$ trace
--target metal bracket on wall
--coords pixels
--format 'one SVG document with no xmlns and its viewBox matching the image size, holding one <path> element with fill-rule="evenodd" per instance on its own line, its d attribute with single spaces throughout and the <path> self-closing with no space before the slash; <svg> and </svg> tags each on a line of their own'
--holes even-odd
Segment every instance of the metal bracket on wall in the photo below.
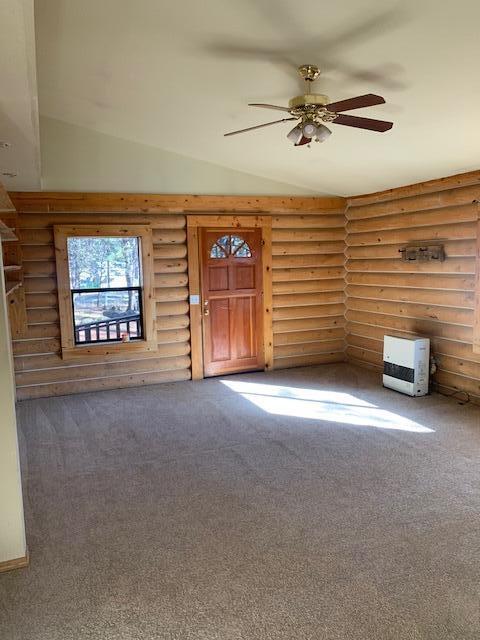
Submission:
<svg viewBox="0 0 480 640">
<path fill-rule="evenodd" d="M 444 249 L 444 245 L 438 244 L 436 245 L 427 243 L 419 245 L 408 245 L 400 250 L 402 261 L 411 262 L 413 261 L 420 262 L 434 261 L 443 262 L 446 258 Z"/>
</svg>

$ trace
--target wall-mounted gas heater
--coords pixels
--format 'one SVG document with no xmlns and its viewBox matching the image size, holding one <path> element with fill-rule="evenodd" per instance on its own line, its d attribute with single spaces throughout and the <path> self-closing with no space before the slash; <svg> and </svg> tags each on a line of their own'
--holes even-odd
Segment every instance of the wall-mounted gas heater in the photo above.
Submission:
<svg viewBox="0 0 480 640">
<path fill-rule="evenodd" d="M 383 385 L 411 396 L 422 396 L 428 394 L 429 382 L 430 340 L 426 338 L 414 337 L 408 338 L 384 335 L 384 353 L 383 358 L 384 362 Z"/>
</svg>

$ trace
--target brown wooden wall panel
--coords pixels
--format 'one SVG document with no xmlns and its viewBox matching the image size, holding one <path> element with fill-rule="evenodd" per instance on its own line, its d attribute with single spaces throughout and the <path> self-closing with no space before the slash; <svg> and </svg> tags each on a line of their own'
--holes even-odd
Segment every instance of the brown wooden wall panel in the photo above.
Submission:
<svg viewBox="0 0 480 640">
<path fill-rule="evenodd" d="M 349 361 L 379 369 L 382 365 L 383 337 L 389 333 L 408 336 L 417 335 L 429 337 L 438 369 L 433 379 L 440 390 L 451 391 L 457 389 L 467 392 L 476 400 L 480 400 L 480 355 L 473 352 L 474 309 L 480 302 L 475 296 L 476 246 L 478 206 L 475 202 L 480 196 L 480 176 L 479 172 L 466 175 L 464 183 L 460 177 L 416 185 L 369 196 L 350 199 L 347 207 L 346 268 L 346 351 Z M 409 242 L 415 243 L 428 241 L 444 244 L 446 256 L 445 262 L 407 263 L 401 260 L 399 250 Z"/>
<path fill-rule="evenodd" d="M 274 368 L 281 368 L 344 361 L 344 337 L 344 286 L 345 217 L 342 213 L 326 214 L 303 216 L 274 216 L 272 236 L 273 246 L 273 302 Z"/>
<path fill-rule="evenodd" d="M 154 242 L 154 278 L 158 350 L 153 353 L 134 353 L 105 357 L 94 357 L 87 362 L 64 361 L 61 356 L 59 334 L 55 257 L 53 243 L 53 224 L 118 223 L 119 217 L 112 214 L 64 213 L 32 213 L 24 214 L 20 213 L 20 235 L 23 252 L 28 329 L 24 339 L 14 341 L 13 346 L 18 397 L 22 399 L 101 389 L 117 388 L 175 380 L 184 380 L 190 377 L 190 347 L 187 262 L 186 257 L 186 219 L 184 215 L 128 214 L 128 224 L 147 223 L 152 225 Z"/>
<path fill-rule="evenodd" d="M 14 193 L 13 199 L 20 216 L 19 237 L 22 245 L 28 320 L 27 333 L 13 343 L 19 399 L 186 379 L 190 378 L 190 323 L 188 297 L 188 262 L 186 236 L 186 214 L 193 211 L 234 213 L 262 212 L 273 217 L 273 284 L 275 303 L 273 307 L 275 363 L 276 368 L 342 360 L 344 356 L 344 296 L 345 200 L 341 198 L 240 198 L 122 194 Z M 151 224 L 153 230 L 154 286 L 158 351 L 120 356 L 111 355 L 80 362 L 62 360 L 61 352 L 53 224 L 83 225 Z"/>
</svg>

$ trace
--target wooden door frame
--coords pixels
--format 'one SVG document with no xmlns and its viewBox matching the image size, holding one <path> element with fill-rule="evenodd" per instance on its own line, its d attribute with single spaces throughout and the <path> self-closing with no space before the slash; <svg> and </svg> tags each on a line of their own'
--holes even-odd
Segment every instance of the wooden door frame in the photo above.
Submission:
<svg viewBox="0 0 480 640">
<path fill-rule="evenodd" d="M 204 379 L 203 339 L 200 277 L 199 228 L 220 228 L 243 229 L 262 228 L 262 249 L 261 253 L 262 265 L 263 335 L 264 366 L 265 370 L 273 370 L 273 333 L 272 310 L 273 301 L 272 284 L 272 216 L 234 215 L 224 215 L 205 214 L 201 215 L 187 215 L 187 238 L 190 322 L 192 380 Z"/>
</svg>

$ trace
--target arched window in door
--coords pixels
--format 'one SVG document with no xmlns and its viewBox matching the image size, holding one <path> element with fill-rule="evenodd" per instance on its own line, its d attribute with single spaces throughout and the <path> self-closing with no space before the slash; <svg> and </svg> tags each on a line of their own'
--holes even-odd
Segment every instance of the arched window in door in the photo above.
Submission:
<svg viewBox="0 0 480 640">
<path fill-rule="evenodd" d="M 210 252 L 210 258 L 218 258 L 222 259 L 229 257 L 230 255 L 237 258 L 246 258 L 253 257 L 248 243 L 244 239 L 236 235 L 224 235 L 217 239 L 212 246 Z"/>
</svg>

